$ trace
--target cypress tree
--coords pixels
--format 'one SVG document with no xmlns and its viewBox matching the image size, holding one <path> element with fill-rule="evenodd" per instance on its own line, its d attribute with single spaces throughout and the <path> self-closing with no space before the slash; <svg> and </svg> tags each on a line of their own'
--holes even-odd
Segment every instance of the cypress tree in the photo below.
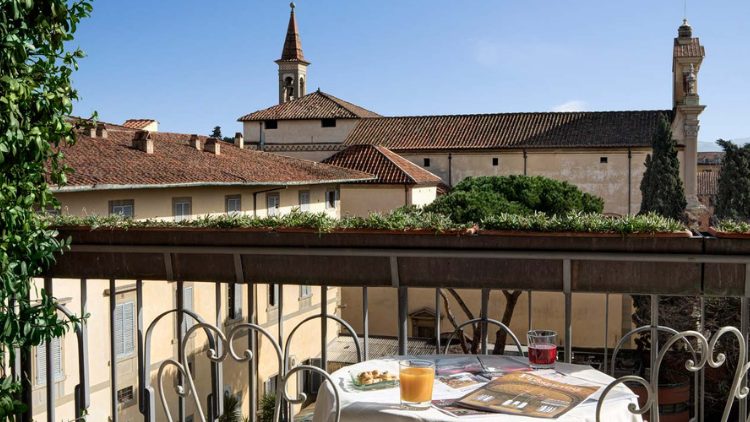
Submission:
<svg viewBox="0 0 750 422">
<path fill-rule="evenodd" d="M 729 218 L 747 220 L 750 215 L 750 144 L 741 147 L 729 141 L 720 140 L 716 143 L 721 146 L 725 153 L 724 161 L 719 176 L 718 187 L 715 210 L 715 214 L 720 218 Z"/>
<path fill-rule="evenodd" d="M 645 164 L 646 168 L 641 184 L 642 200 L 640 214 L 654 212 L 663 216 L 679 219 L 682 215 L 687 205 L 682 181 L 680 177 L 680 165 L 669 121 L 662 116 L 652 142 L 652 153 L 647 156 Z"/>
</svg>

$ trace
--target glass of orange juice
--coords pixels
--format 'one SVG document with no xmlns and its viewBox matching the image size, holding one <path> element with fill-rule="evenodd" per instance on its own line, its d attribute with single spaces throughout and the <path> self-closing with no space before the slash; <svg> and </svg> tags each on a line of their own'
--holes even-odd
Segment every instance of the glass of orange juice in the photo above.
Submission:
<svg viewBox="0 0 750 422">
<path fill-rule="evenodd" d="M 431 405 L 436 366 L 434 361 L 418 360 L 405 360 L 399 362 L 399 376 L 401 403 L 402 408 L 413 410 L 427 410 Z"/>
</svg>

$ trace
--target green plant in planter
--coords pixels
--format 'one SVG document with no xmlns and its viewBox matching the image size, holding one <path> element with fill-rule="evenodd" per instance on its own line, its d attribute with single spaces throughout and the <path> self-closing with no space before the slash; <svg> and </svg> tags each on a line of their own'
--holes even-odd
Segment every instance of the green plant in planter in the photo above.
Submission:
<svg viewBox="0 0 750 422">
<path fill-rule="evenodd" d="M 223 410 L 223 414 L 219 418 L 218 422 L 242 422 L 241 405 L 241 396 L 232 394 L 228 391 L 224 392 Z"/>
<path fill-rule="evenodd" d="M 57 316 L 54 298 L 42 289 L 38 295 L 39 303 L 32 303 L 33 278 L 38 276 L 54 261 L 54 254 L 67 246 L 69 241 L 57 239 L 57 232 L 49 229 L 47 220 L 38 215 L 35 209 L 60 208 L 50 189 L 51 185 L 65 185 L 67 169 L 58 146 L 74 143 L 76 138 L 74 123 L 67 117 L 72 113 L 72 102 L 79 98 L 72 86 L 70 77 L 77 68 L 77 60 L 85 56 L 81 50 L 65 51 L 65 43 L 70 43 L 79 22 L 91 14 L 91 1 L 38 0 L 32 1 L 9 0 L 0 2 L 0 37 L 3 41 L 0 53 L 0 179 L 0 421 L 13 420 L 15 415 L 30 410 L 16 398 L 23 388 L 32 388 L 28 383 L 29 373 L 21 383 L 11 380 L 7 363 L 20 358 L 12 352 L 17 346 L 28 359 L 32 347 L 64 334 L 67 324 Z"/>
<path fill-rule="evenodd" d="M 260 401 L 260 411 L 258 417 L 258 422 L 272 422 L 274 414 L 276 401 L 276 396 L 274 393 L 270 393 L 263 396 Z"/>
</svg>

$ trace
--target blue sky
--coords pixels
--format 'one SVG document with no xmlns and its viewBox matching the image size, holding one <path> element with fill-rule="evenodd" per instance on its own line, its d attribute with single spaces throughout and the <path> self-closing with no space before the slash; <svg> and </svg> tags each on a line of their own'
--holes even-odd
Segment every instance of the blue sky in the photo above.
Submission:
<svg viewBox="0 0 750 422">
<path fill-rule="evenodd" d="M 684 0 L 638 0 L 618 1 L 586 0 L 461 1 L 385 0 L 298 0 L 296 10 L 305 58 L 313 64 L 308 69 L 308 92 L 317 88 L 384 115 L 417 115 L 572 110 L 632 110 L 672 108 L 671 63 L 673 40 L 683 17 Z M 87 54 L 73 80 L 83 98 L 74 111 L 81 116 L 97 110 L 102 120 L 119 124 L 129 118 L 153 118 L 161 122 L 161 131 L 207 134 L 218 124 L 226 137 L 241 129 L 237 117 L 277 104 L 277 66 L 273 61 L 280 57 L 290 11 L 288 1 L 97 0 L 92 17 L 80 26 L 75 41 Z M 747 31 L 750 14 L 750 0 L 698 1 L 688 1 L 688 19 L 707 52 L 700 74 L 698 91 L 707 107 L 701 118 L 700 142 L 711 143 L 718 138 L 733 139 L 750 137 L 750 36 Z"/>
</svg>

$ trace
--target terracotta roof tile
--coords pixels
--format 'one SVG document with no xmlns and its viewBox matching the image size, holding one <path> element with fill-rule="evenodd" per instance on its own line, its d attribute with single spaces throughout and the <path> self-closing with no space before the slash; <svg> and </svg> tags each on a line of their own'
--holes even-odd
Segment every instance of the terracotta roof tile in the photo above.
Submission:
<svg viewBox="0 0 750 422">
<path fill-rule="evenodd" d="M 360 120 L 344 142 L 345 146 L 367 144 L 381 145 L 392 150 L 499 149 L 536 148 L 563 147 L 567 148 L 606 147 L 650 147 L 652 136 L 662 115 L 671 120 L 672 112 L 668 110 L 649 111 L 593 112 L 523 113 L 370 118 Z"/>
<path fill-rule="evenodd" d="M 329 118 L 340 118 L 351 119 L 373 117 L 380 117 L 380 115 L 325 93 L 318 90 L 303 97 L 240 117 L 238 121 L 286 120 L 322 119 Z"/>
<path fill-rule="evenodd" d="M 136 129 L 142 129 L 155 122 L 156 122 L 156 120 L 150 119 L 130 119 L 125 122 L 122 126 L 129 128 Z"/>
<path fill-rule="evenodd" d="M 298 29 L 294 9 L 292 9 L 291 13 L 284 45 L 282 52 L 281 59 L 277 60 L 277 62 L 301 62 L 309 65 L 309 62 L 305 61 L 303 53 Z"/>
<path fill-rule="evenodd" d="M 718 190 L 718 173 L 710 172 L 699 172 L 697 176 L 697 181 L 698 185 L 697 194 L 700 195 L 716 195 Z"/>
<path fill-rule="evenodd" d="M 442 181 L 439 177 L 405 159 L 382 146 L 364 145 L 349 146 L 348 148 L 324 160 L 323 163 L 329 164 L 376 175 L 379 179 L 365 182 L 375 184 L 437 184 Z"/>
<path fill-rule="evenodd" d="M 699 38 L 691 38 L 690 43 L 684 44 L 680 44 L 678 39 L 675 39 L 674 46 L 674 57 L 705 57 L 705 51 L 704 47 L 700 45 Z"/>
<path fill-rule="evenodd" d="M 154 154 L 148 154 L 132 147 L 133 137 L 139 132 L 133 131 L 109 131 L 107 139 L 79 134 L 76 146 L 62 148 L 66 163 L 77 172 L 68 176 L 68 183 L 64 190 L 87 187 L 116 189 L 120 185 L 191 185 L 202 184 L 273 185 L 335 183 L 342 181 L 361 181 L 373 178 L 369 174 L 315 162 L 268 153 L 238 148 L 231 143 L 222 143 L 221 154 L 217 156 L 210 152 L 195 149 L 187 143 L 192 135 L 151 131 L 150 136 L 154 141 Z M 199 136 L 202 146 L 208 137 Z"/>
</svg>

